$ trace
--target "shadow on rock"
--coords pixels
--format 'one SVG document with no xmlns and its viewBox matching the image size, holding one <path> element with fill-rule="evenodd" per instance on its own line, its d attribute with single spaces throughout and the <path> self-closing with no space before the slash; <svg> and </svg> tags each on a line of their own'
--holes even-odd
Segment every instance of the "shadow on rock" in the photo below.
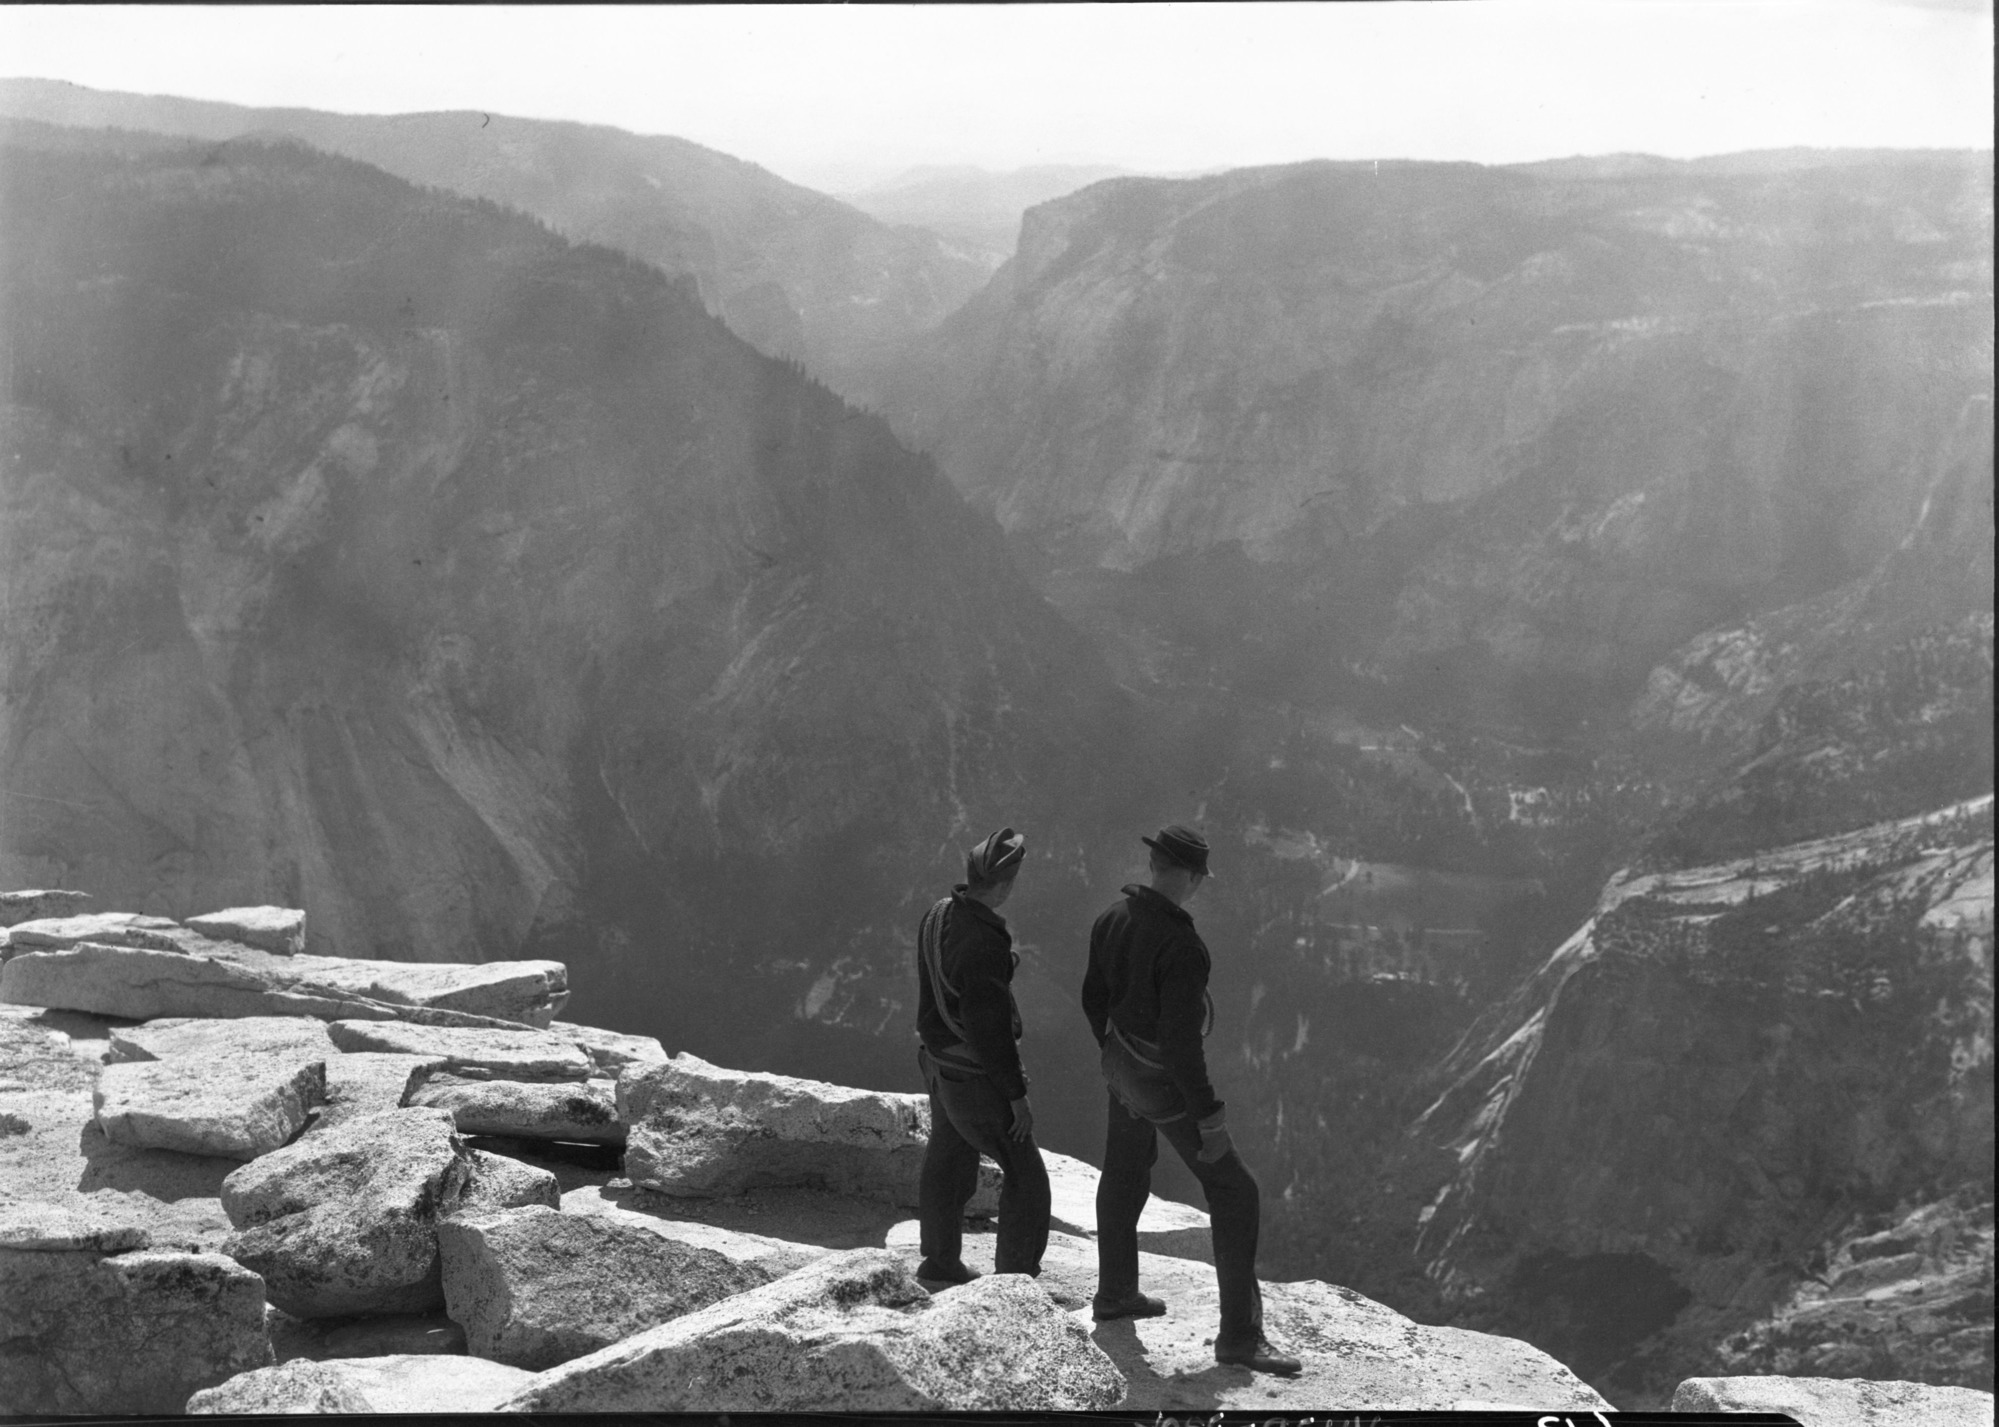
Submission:
<svg viewBox="0 0 1999 1427">
<path fill-rule="evenodd" d="M 242 1165 L 236 1160 L 114 1144 L 93 1122 L 84 1126 L 79 1134 L 78 1151 L 86 1163 L 76 1187 L 81 1192 L 115 1191 L 140 1194 L 165 1202 L 199 1199 L 219 1200 L 223 1177 Z"/>
<path fill-rule="evenodd" d="M 1175 1409 L 1216 1408 L 1222 1405 L 1221 1389 L 1236 1384 L 1243 1371 L 1216 1364 L 1200 1372 L 1163 1376 L 1151 1364 L 1135 1323 L 1129 1319 L 1121 1319 L 1095 1325 L 1090 1337 L 1124 1375 L 1128 1384 L 1126 1404 L 1169 1405 Z"/>
<path fill-rule="evenodd" d="M 737 1233 L 754 1234 L 837 1251 L 885 1245 L 889 1229 L 909 1215 L 907 1210 L 881 1201 L 804 1188 L 756 1189 L 727 1198 L 701 1199 L 669 1196 L 638 1188 L 611 1189 L 605 1197 L 622 1209 L 663 1219 L 697 1221 Z"/>
</svg>

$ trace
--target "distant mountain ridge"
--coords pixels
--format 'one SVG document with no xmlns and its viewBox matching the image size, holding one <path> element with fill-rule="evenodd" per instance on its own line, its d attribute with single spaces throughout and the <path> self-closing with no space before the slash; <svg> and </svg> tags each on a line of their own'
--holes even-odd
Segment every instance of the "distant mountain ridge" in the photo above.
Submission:
<svg viewBox="0 0 1999 1427">
<path fill-rule="evenodd" d="M 785 363 L 759 356 L 702 309 L 689 284 L 604 249 L 570 244 L 529 219 L 290 143 L 80 148 L 77 133 L 15 124 L 0 147 L 0 294 L 7 389 L 0 481 L 0 877 L 13 886 L 78 882 L 135 906 L 307 903 L 327 950 L 418 960 L 480 960 L 558 948 L 616 1002 L 587 1010 L 783 1051 L 808 988 L 842 958 L 883 956 L 904 969 L 882 920 L 906 908 L 916 867 L 949 884 L 954 840 L 1006 817 L 1051 828 L 1050 781 L 1087 790 L 1109 687 L 1084 646 L 1023 586 L 992 529 L 887 432 Z M 713 1010 L 749 995 L 770 1012 L 725 1033 Z"/>
<path fill-rule="evenodd" d="M 128 128 L 213 140 L 282 135 L 370 163 L 404 179 L 517 207 L 574 240 L 599 243 L 695 280 L 705 303 L 759 351 L 799 359 L 846 396 L 865 396 L 877 350 L 941 319 L 982 283 L 986 268 L 950 252 L 930 233 L 890 228 L 837 200 L 781 179 L 756 165 L 679 138 L 636 135 L 616 128 L 476 112 L 365 116 L 296 109 L 258 109 L 207 101 L 106 92 L 49 80 L 0 79 L 0 115 L 72 126 Z"/>
<path fill-rule="evenodd" d="M 1019 253 L 975 299 L 913 348 L 886 406 L 891 422 L 1052 572 L 1131 572 L 1199 562 L 1210 602 L 1222 562 L 1273 640 L 1295 623 L 1346 631 L 1333 645 L 1307 631 L 1293 664 L 1352 663 L 1398 680 L 1424 670 L 1465 687 L 1534 685 L 1629 694 L 1657 660 L 1713 623 L 1816 595 L 1866 571 L 1903 541 L 1939 474 L 1990 464 L 1992 185 L 1988 158 L 1920 153 L 1738 173 L 1718 161 L 1588 179 L 1463 164 L 1318 162 L 1179 181 L 1120 177 L 1028 212 Z"/>
</svg>

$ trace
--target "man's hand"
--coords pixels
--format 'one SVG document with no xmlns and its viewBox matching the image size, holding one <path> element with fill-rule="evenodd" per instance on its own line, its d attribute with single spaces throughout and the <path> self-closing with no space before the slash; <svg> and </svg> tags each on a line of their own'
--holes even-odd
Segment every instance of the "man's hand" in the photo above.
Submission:
<svg viewBox="0 0 1999 1427">
<path fill-rule="evenodd" d="M 1196 1157 L 1203 1163 L 1215 1163 L 1232 1152 L 1233 1146 L 1225 1122 L 1225 1116 L 1219 1112 L 1208 1119 L 1196 1122 L 1200 1137 L 1200 1147 Z"/>
<path fill-rule="evenodd" d="M 1027 1097 L 1024 1096 L 1011 1102 L 1013 1123 L 1009 1132 L 1010 1138 L 1018 1142 L 1025 1142 L 1031 1135 L 1033 1123 L 1033 1113 Z"/>
</svg>

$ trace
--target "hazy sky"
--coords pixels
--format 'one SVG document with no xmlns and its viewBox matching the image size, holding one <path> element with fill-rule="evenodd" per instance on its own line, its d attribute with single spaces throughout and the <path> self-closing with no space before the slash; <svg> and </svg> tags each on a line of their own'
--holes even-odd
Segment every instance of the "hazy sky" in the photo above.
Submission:
<svg viewBox="0 0 1999 1427">
<path fill-rule="evenodd" d="M 1993 119 L 1991 0 L 1471 0 L 1448 4 L 1384 3 L 530 7 L 0 6 L 0 74 L 69 79 L 94 87 L 363 113 L 462 108 L 589 121 L 690 138 L 821 188 L 856 187 L 916 164 L 1097 162 L 1165 172 L 1321 157 L 1408 157 L 1496 162 L 1621 150 L 1683 156 L 1776 146 L 1989 146 Z"/>
</svg>

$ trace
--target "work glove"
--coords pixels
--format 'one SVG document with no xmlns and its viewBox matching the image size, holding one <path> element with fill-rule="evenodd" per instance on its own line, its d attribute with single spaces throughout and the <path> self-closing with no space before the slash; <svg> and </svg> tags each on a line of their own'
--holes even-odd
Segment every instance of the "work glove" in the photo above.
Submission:
<svg viewBox="0 0 1999 1427">
<path fill-rule="evenodd" d="M 1234 1150 L 1225 1122 L 1225 1112 L 1218 1111 L 1211 1116 L 1196 1122 L 1200 1137 L 1200 1147 L 1197 1157 L 1202 1163 L 1216 1163 Z"/>
</svg>

